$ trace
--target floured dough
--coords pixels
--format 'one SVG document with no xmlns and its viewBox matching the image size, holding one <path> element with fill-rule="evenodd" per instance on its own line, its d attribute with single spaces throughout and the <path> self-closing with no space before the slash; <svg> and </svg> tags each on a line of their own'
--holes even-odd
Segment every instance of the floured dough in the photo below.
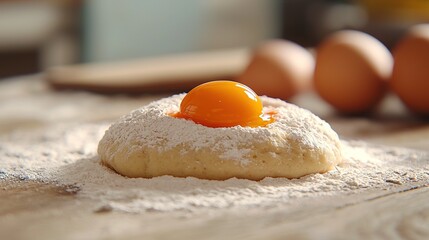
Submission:
<svg viewBox="0 0 429 240">
<path fill-rule="evenodd" d="M 189 120 L 171 117 L 170 114 L 179 111 L 179 106 L 184 94 L 180 94 L 154 102 L 130 113 L 115 123 L 107 130 L 98 147 L 98 153 L 103 163 L 124 176 L 149 178 L 164 175 L 170 175 L 178 177 L 186 177 L 190 176 L 205 179 L 223 180 L 234 177 L 258 180 L 268 177 L 277 177 L 296 178 L 313 173 L 323 173 L 333 168 L 342 160 L 340 142 L 338 136 L 327 123 L 308 111 L 280 100 L 261 96 L 265 112 L 275 112 L 275 121 L 265 127 L 252 128 L 248 127 L 212 128 L 197 124 Z"/>
</svg>

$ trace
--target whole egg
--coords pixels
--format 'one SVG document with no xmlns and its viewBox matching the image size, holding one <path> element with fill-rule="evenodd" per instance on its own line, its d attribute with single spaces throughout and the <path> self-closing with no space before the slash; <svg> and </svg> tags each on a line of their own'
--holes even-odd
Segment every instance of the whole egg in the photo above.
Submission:
<svg viewBox="0 0 429 240">
<path fill-rule="evenodd" d="M 391 82 L 391 88 L 396 93 L 409 109 L 417 113 L 425 115 L 429 115 L 429 24 L 422 24 L 412 27 L 394 48 L 393 53 L 395 62 L 394 64 Z"/>
<path fill-rule="evenodd" d="M 329 36 L 321 43 L 317 49 L 316 64 L 314 76 L 314 85 L 316 90 L 322 98 L 338 110 L 345 113 L 362 113 L 372 110 L 382 98 L 385 92 L 389 78 L 390 78 L 393 64 L 393 59 L 388 49 L 379 41 L 375 38 L 365 33 L 352 30 L 343 30 L 335 33 Z"/>
<path fill-rule="evenodd" d="M 293 42 L 285 40 L 272 40 L 263 43 L 254 50 L 249 64 L 243 73 L 239 76 L 238 81 L 252 88 L 257 94 L 286 100 L 303 91 L 310 88 L 315 65 L 314 58 L 308 50 Z"/>
</svg>

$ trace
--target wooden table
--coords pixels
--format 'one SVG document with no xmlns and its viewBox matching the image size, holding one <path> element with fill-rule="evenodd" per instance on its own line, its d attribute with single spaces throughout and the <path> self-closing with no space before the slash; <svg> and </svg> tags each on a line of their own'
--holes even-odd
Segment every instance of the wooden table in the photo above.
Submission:
<svg viewBox="0 0 429 240">
<path fill-rule="evenodd" d="M 229 211 L 203 211 L 187 216 L 182 213 L 170 212 L 148 212 L 140 214 L 133 214 L 118 212 L 97 213 L 92 210 L 97 203 L 90 200 L 76 201 L 76 196 L 58 187 L 29 181 L 11 182 L 0 180 L 0 239 L 7 239 L 257 239 L 396 239 L 400 238 L 413 239 L 429 239 L 429 192 L 428 183 L 423 186 L 407 186 L 395 191 L 369 192 L 364 196 L 311 203 L 303 203 L 293 207 L 269 209 L 255 209 L 249 212 Z M 106 96 L 83 92 L 53 91 L 47 86 L 40 75 L 36 75 L 0 81 L 0 138 L 16 133 L 44 129 L 59 123 L 94 123 L 111 121 L 135 108 L 165 95 L 120 96 Z M 313 93 L 308 93 L 297 98 L 294 102 L 311 110 L 329 122 L 343 139 L 357 139 L 382 144 L 429 150 L 429 122 L 411 116 L 394 96 L 389 96 L 383 104 L 381 110 L 370 116 L 351 117 L 339 116 Z M 46 111 L 45 117 L 40 117 L 39 111 Z M 108 112 L 102 108 L 109 106 Z"/>
</svg>

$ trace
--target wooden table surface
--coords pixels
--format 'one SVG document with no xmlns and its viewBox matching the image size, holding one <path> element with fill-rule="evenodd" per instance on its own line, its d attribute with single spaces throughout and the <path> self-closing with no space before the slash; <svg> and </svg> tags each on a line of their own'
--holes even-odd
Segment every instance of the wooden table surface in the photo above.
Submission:
<svg viewBox="0 0 429 240">
<path fill-rule="evenodd" d="M 327 201 L 320 201 L 316 204 L 307 203 L 291 207 L 268 209 L 256 209 L 247 212 L 231 211 L 201 211 L 188 216 L 175 212 L 149 212 L 138 214 L 118 212 L 96 213 L 92 210 L 97 203 L 88 199 L 76 201 L 76 196 L 58 187 L 40 183 L 25 181 L 13 182 L 0 180 L 0 239 L 7 239 L 258 239 L 429 239 L 429 192 L 428 183 L 418 186 L 404 186 L 393 191 L 370 191 L 364 196 L 353 196 Z M 6 137 L 17 132 L 30 132 L 36 129 L 47 129 L 55 124 L 80 122 L 89 123 L 112 121 L 133 109 L 167 95 L 146 95 L 130 97 L 123 95 L 107 96 L 85 92 L 69 91 L 56 92 L 46 85 L 41 74 L 0 81 L 0 137 Z M 357 139 L 374 143 L 419 149 L 429 151 L 429 121 L 414 117 L 406 111 L 395 96 L 388 96 L 376 114 L 368 116 L 345 117 L 337 114 L 312 92 L 300 96 L 293 101 L 297 104 L 309 109 L 329 122 L 338 133 L 342 139 Z M 46 112 L 42 117 L 40 112 Z"/>
</svg>

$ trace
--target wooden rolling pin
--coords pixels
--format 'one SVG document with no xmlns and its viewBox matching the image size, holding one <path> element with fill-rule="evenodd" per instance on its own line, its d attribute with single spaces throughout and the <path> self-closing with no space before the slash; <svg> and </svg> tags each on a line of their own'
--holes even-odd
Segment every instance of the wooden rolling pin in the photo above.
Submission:
<svg viewBox="0 0 429 240">
<path fill-rule="evenodd" d="M 235 49 L 233 50 L 213 51 L 154 58 L 116 63 L 100 63 L 55 67 L 47 70 L 45 76 L 50 85 L 57 89 L 81 89 L 105 93 L 139 93 L 172 92 L 181 92 L 186 91 L 204 82 L 221 79 L 232 80 L 243 71 L 248 62 L 250 54 L 247 49 Z"/>
</svg>

